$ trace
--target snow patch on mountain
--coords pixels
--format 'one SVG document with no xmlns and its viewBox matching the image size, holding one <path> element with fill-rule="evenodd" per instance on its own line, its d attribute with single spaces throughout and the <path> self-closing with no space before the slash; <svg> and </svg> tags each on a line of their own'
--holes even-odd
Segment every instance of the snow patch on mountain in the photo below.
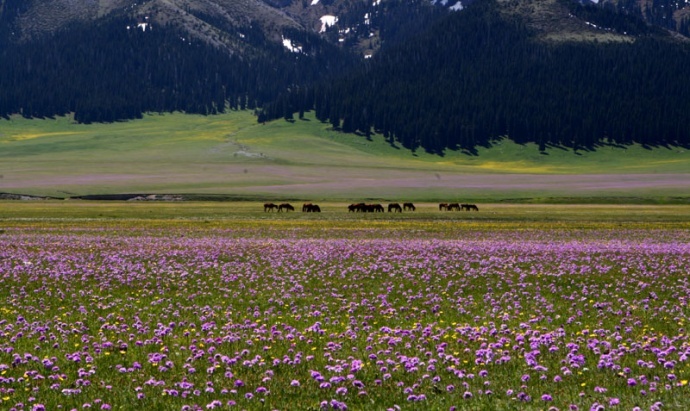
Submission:
<svg viewBox="0 0 690 411">
<path fill-rule="evenodd" d="M 288 50 L 295 53 L 302 53 L 303 51 L 301 46 L 295 46 L 292 41 L 292 40 L 283 36 L 282 37 L 282 42 L 284 47 Z"/>
<path fill-rule="evenodd" d="M 136 29 L 140 29 L 144 32 L 152 30 L 152 25 L 148 22 L 149 18 L 148 15 L 145 19 L 146 21 L 138 23 L 136 27 Z M 125 27 L 127 28 L 125 29 L 130 30 L 135 27 L 135 26 L 131 26 L 129 25 Z"/>
<path fill-rule="evenodd" d="M 321 24 L 321 28 L 319 32 L 321 33 L 325 32 L 327 28 L 336 24 L 338 20 L 339 19 L 335 16 L 331 15 L 325 15 L 320 18 Z"/>
<path fill-rule="evenodd" d="M 430 0 L 433 5 L 435 5 L 445 7 L 452 11 L 459 11 L 464 9 L 464 5 L 463 5 L 462 1 L 444 0 Z"/>
</svg>

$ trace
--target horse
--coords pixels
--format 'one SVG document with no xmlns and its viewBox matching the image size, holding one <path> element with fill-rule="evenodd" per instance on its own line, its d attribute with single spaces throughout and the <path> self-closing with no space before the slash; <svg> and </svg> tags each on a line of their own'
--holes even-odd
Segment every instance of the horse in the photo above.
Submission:
<svg viewBox="0 0 690 411">
<path fill-rule="evenodd" d="M 409 202 L 403 204 L 403 210 L 408 211 L 415 211 L 416 209 L 416 208 L 413 203 Z"/>
<path fill-rule="evenodd" d="M 385 212 L 385 211 L 384 207 L 380 204 L 373 204 L 373 211 L 376 212 Z"/>
<path fill-rule="evenodd" d="M 353 203 L 348 206 L 348 211 L 351 212 L 365 212 L 366 210 L 366 205 L 363 203 Z"/>
<path fill-rule="evenodd" d="M 307 203 L 303 205 L 303 212 L 321 212 L 321 210 L 319 206 L 314 204 L 308 203 Z"/>
<path fill-rule="evenodd" d="M 276 204 L 272 203 L 265 203 L 264 206 L 264 212 L 273 211 L 273 209 L 277 209 L 278 207 Z"/>
<path fill-rule="evenodd" d="M 291 211 L 295 211 L 294 207 L 291 204 L 287 203 L 283 203 L 278 206 L 278 212 L 280 212 L 283 210 L 285 210 L 287 212 Z"/>
<path fill-rule="evenodd" d="M 472 204 L 467 204 L 467 211 L 473 210 L 475 211 L 479 211 L 478 207 L 476 205 Z"/>
<path fill-rule="evenodd" d="M 439 211 L 448 210 L 448 203 L 440 203 L 439 206 Z"/>
<path fill-rule="evenodd" d="M 451 203 L 447 205 L 447 211 L 451 211 L 455 210 L 456 211 L 460 211 L 460 207 L 459 203 Z"/>
<path fill-rule="evenodd" d="M 402 212 L 402 210 L 401 206 L 397 203 L 392 203 L 388 205 L 388 212 Z"/>
</svg>

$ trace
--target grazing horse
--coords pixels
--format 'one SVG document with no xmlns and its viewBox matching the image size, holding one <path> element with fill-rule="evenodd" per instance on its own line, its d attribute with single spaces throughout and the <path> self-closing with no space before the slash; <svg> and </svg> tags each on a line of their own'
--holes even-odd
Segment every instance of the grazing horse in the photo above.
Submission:
<svg viewBox="0 0 690 411">
<path fill-rule="evenodd" d="M 366 210 L 366 205 L 363 203 L 353 203 L 348 206 L 348 211 L 351 212 L 365 212 Z"/>
<path fill-rule="evenodd" d="M 397 203 L 392 203 L 388 205 L 388 212 L 402 212 L 402 210 L 401 206 Z"/>
<path fill-rule="evenodd" d="M 385 212 L 384 207 L 380 204 L 373 204 L 358 203 L 354 204 L 350 204 L 348 207 L 349 212 Z M 399 204 L 398 207 L 399 209 Z"/>
<path fill-rule="evenodd" d="M 307 203 L 303 205 L 303 207 L 302 211 L 305 212 L 321 212 L 321 210 L 319 206 L 314 204 L 308 203 Z"/>
<path fill-rule="evenodd" d="M 439 211 L 448 210 L 448 203 L 440 203 L 439 206 Z"/>
<path fill-rule="evenodd" d="M 287 203 L 283 203 L 278 206 L 278 212 L 280 212 L 283 210 L 285 210 L 287 212 L 291 211 L 295 211 L 294 207 L 291 204 Z"/>
<path fill-rule="evenodd" d="M 403 204 L 403 210 L 408 211 L 408 210 L 413 211 L 417 210 L 413 203 L 409 202 Z"/>
<path fill-rule="evenodd" d="M 463 208 L 467 211 L 472 211 L 470 210 L 479 211 L 478 207 L 474 204 L 463 204 Z"/>
<path fill-rule="evenodd" d="M 460 207 L 459 203 L 449 203 L 447 207 L 447 211 L 451 211 L 455 210 L 456 211 L 460 211 Z"/>
<path fill-rule="evenodd" d="M 271 211 L 273 211 L 273 209 L 277 209 L 278 207 L 276 204 L 272 203 L 265 203 L 264 206 L 264 212 Z"/>
</svg>

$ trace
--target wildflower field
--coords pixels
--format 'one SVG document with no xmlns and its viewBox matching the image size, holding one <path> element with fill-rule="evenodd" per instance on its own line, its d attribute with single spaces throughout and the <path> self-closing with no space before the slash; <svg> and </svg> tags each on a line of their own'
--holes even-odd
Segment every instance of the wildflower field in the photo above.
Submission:
<svg viewBox="0 0 690 411">
<path fill-rule="evenodd" d="M 264 213 L 258 204 L 237 205 L 232 212 L 227 205 L 34 204 L 0 203 L 0 410 L 204 410 L 208 409 L 323 410 L 690 410 L 690 340 L 687 333 L 690 292 L 690 207 L 481 206 L 481 213 L 440 213 L 430 206 L 413 213 L 372 215 L 348 213 L 341 205 L 325 206 L 322 215 Z"/>
</svg>

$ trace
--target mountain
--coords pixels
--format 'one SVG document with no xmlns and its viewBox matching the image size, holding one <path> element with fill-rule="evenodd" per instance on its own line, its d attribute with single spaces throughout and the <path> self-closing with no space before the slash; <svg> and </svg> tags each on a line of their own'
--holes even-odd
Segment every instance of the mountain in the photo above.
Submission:
<svg viewBox="0 0 690 411">
<path fill-rule="evenodd" d="M 0 116 L 19 113 L 30 118 L 72 113 L 79 122 L 108 121 L 135 118 L 148 111 L 180 111 L 210 114 L 232 109 L 258 110 L 260 121 L 316 110 L 318 118 L 346 132 L 381 133 L 394 144 L 441 153 L 448 148 L 471 149 L 503 134 L 520 141 L 591 147 L 603 139 L 615 142 L 686 143 L 688 134 L 678 124 L 686 124 L 690 109 L 682 94 L 690 91 L 683 80 L 688 66 L 687 7 L 684 3 L 603 0 L 598 3 L 557 0 L 138 0 L 0 0 Z"/>
<path fill-rule="evenodd" d="M 256 27 L 267 39 L 282 44 L 285 40 L 284 31 L 288 29 L 317 34 L 336 43 L 361 43 L 372 49 L 380 44 L 380 19 L 391 10 L 408 12 L 407 20 L 421 16 L 420 10 L 432 11 L 432 4 L 427 1 L 391 1 L 383 4 L 379 0 L 144 0 L 134 3 L 128 0 L 4 0 L 0 4 L 0 18 L 10 29 L 10 38 L 16 41 L 26 42 L 55 33 L 75 23 L 93 22 L 114 14 L 125 15 L 132 19 L 133 25 L 143 29 L 163 28 L 176 30 L 193 39 L 198 40 L 231 53 L 241 53 L 246 47 L 243 31 Z"/>
<path fill-rule="evenodd" d="M 592 149 L 601 144 L 690 145 L 690 133 L 684 125 L 690 121 L 690 83 L 685 78 L 690 62 L 690 43 L 677 33 L 645 23 L 634 16 L 619 13 L 594 5 L 583 5 L 565 0 L 518 2 L 484 0 L 473 4 L 461 12 L 448 14 L 415 38 L 380 52 L 365 66 L 336 82 L 322 82 L 296 92 L 287 93 L 264 107 L 259 119 L 266 120 L 314 109 L 319 120 L 331 123 L 335 129 L 370 137 L 373 132 L 382 135 L 394 146 L 401 145 L 412 150 L 422 149 L 442 155 L 448 148 L 474 153 L 477 146 L 490 146 L 497 138 L 508 137 L 518 143 L 538 143 L 543 152 L 548 145 Z M 532 12 L 522 13 L 515 11 L 528 6 Z"/>
<path fill-rule="evenodd" d="M 598 5 L 605 8 L 629 15 L 635 16 L 650 24 L 665 28 L 671 31 L 676 31 L 684 36 L 690 36 L 690 8 L 687 2 L 683 1 L 669 0 L 601 0 Z"/>
<path fill-rule="evenodd" d="M 5 95 L 0 101 L 0 116 L 20 113 L 28 118 L 70 113 L 80 122 L 107 121 L 139 117 L 145 111 L 181 111 L 207 114 L 232 109 L 253 109 L 268 103 L 281 93 L 326 78 L 336 78 L 379 50 L 413 36 L 443 14 L 444 10 L 425 0 L 320 0 L 299 1 L 255 0 L 149 0 L 134 2 L 114 0 L 0 0 L 0 87 Z"/>
</svg>

